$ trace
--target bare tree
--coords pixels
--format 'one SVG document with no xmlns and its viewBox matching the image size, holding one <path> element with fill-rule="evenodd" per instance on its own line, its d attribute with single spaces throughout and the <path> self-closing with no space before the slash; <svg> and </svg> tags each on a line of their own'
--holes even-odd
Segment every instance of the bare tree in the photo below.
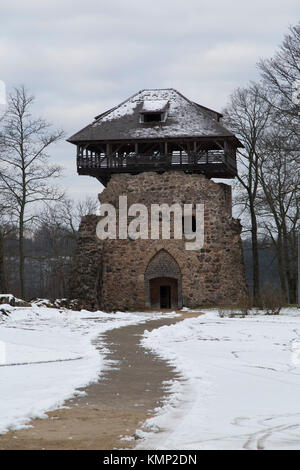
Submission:
<svg viewBox="0 0 300 470">
<path fill-rule="evenodd" d="M 291 303 L 296 302 L 297 268 L 297 230 L 300 219 L 300 179 L 299 175 L 300 161 L 300 156 L 299 152 L 287 149 L 288 143 L 284 130 L 279 126 L 274 126 L 265 138 L 265 152 L 259 163 L 259 178 L 263 191 L 260 195 L 261 199 L 260 210 L 260 214 L 265 221 L 264 224 L 266 230 L 271 238 L 276 249 L 281 283 L 281 288 L 285 295 L 287 301 Z"/>
<path fill-rule="evenodd" d="M 5 189 L 1 183 L 1 177 L 0 180 L 0 293 L 7 293 L 7 288 L 5 272 L 4 251 L 5 230 L 6 224 L 6 220 L 7 212 L 9 209 L 9 205 L 5 198 L 5 194 L 4 189 Z M 0 138 L 0 157 L 4 150 L 3 143 Z M 0 164 L 0 175 L 3 169 Z M 0 123 L 3 121 L 3 116 L 1 116 Z"/>
<path fill-rule="evenodd" d="M 259 162 L 262 155 L 261 143 L 271 117 L 271 106 L 261 95 L 261 89 L 259 84 L 253 83 L 248 88 L 238 88 L 231 96 L 230 102 L 224 112 L 224 120 L 229 127 L 239 138 L 244 145 L 244 149 L 238 151 L 238 161 L 239 171 L 238 182 L 239 198 L 238 202 L 242 204 L 243 209 L 249 213 L 250 219 L 251 242 L 253 263 L 253 295 L 255 304 L 259 304 L 260 294 L 260 285 L 259 264 L 258 241 L 257 202 L 260 188 L 259 183 Z"/>
<path fill-rule="evenodd" d="M 34 102 L 34 97 L 28 94 L 22 85 L 10 94 L 8 102 L 8 110 L 3 123 L 0 136 L 2 148 L 0 159 L 1 168 L 0 179 L 6 201 L 8 201 L 18 224 L 19 236 L 19 271 L 21 296 L 25 298 L 24 249 L 24 232 L 28 223 L 34 219 L 33 207 L 38 203 L 53 200 L 59 200 L 62 196 L 62 191 L 56 187 L 51 185 L 51 180 L 60 176 L 60 166 L 49 164 L 49 155 L 45 152 L 50 145 L 60 140 L 64 135 L 62 130 L 51 130 L 50 124 L 42 118 L 34 118 L 31 113 L 31 109 Z"/>
<path fill-rule="evenodd" d="M 265 201 L 274 220 L 276 238 L 272 237 L 277 249 L 282 288 L 290 301 L 295 301 L 296 289 L 296 259 L 297 255 L 296 242 L 296 232 L 299 227 L 299 191 L 300 177 L 299 173 L 300 117 L 299 83 L 300 75 L 300 23 L 290 28 L 277 52 L 270 59 L 264 59 L 259 62 L 259 68 L 262 74 L 264 89 L 268 89 L 268 95 L 263 96 L 272 107 L 273 123 L 273 128 L 266 141 L 266 152 L 268 156 L 263 160 L 261 170 L 261 181 L 265 196 Z M 298 91 L 294 88 L 298 82 Z M 271 100 L 267 98 L 271 95 Z"/>
<path fill-rule="evenodd" d="M 79 226 L 81 222 L 82 217 L 93 214 L 97 214 L 99 207 L 99 202 L 97 198 L 93 198 L 87 195 L 85 198 L 75 201 L 67 197 L 62 198 L 59 202 L 54 205 L 49 205 L 45 214 L 48 221 L 52 221 L 52 225 L 60 226 L 65 228 L 71 232 L 74 238 L 76 238 Z M 45 215 L 40 220 L 45 220 Z"/>
<path fill-rule="evenodd" d="M 53 294 L 51 295 L 60 297 L 68 295 L 70 270 L 73 260 L 73 256 L 75 252 L 76 242 L 79 225 L 83 216 L 97 213 L 99 202 L 96 198 L 87 197 L 76 202 L 64 196 L 60 201 L 53 204 L 48 204 L 44 211 L 39 216 L 36 234 L 40 237 L 45 237 L 49 252 L 43 251 L 42 255 L 35 254 L 34 258 L 39 260 L 42 263 L 47 261 L 47 273 L 49 289 L 47 290 Z M 52 277 L 52 271 L 56 273 Z"/>
<path fill-rule="evenodd" d="M 295 26 L 291 26 L 281 45 L 273 57 L 261 60 L 258 65 L 262 75 L 264 89 L 268 89 L 268 94 L 272 99 L 268 101 L 272 107 L 273 119 L 282 129 L 284 126 L 286 141 L 289 148 L 298 149 L 300 144 L 300 52 L 300 22 Z M 267 95 L 265 95 L 264 99 L 267 99 Z"/>
<path fill-rule="evenodd" d="M 7 292 L 6 281 L 5 272 L 4 251 L 4 240 L 5 236 L 4 232 L 3 213 L 3 206 L 0 205 L 0 293 L 5 293 Z"/>
<path fill-rule="evenodd" d="M 272 58 L 261 60 L 258 65 L 264 80 L 264 86 L 268 88 L 272 93 L 272 106 L 277 109 L 279 115 L 288 115 L 295 118 L 299 124 L 299 105 L 293 101 L 294 84 L 300 77 L 300 22 L 295 26 L 291 26 L 282 43 L 278 50 Z M 273 99 L 275 95 L 276 100 Z"/>
</svg>

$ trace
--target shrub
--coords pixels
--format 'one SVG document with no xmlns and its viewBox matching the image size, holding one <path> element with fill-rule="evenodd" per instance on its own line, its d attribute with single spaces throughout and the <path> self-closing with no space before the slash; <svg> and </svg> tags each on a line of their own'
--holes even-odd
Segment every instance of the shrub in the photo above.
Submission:
<svg viewBox="0 0 300 470">
<path fill-rule="evenodd" d="M 218 315 L 222 318 L 227 317 L 232 318 L 237 317 L 241 317 L 243 318 L 248 315 L 252 307 L 252 299 L 248 296 L 250 295 L 245 294 L 240 300 L 238 305 L 230 306 L 220 306 L 218 309 Z"/>
<path fill-rule="evenodd" d="M 266 315 L 279 315 L 280 311 L 285 305 L 285 297 L 282 291 L 279 287 L 272 285 L 267 285 L 262 289 L 261 298 L 261 306 L 264 311 Z"/>
</svg>

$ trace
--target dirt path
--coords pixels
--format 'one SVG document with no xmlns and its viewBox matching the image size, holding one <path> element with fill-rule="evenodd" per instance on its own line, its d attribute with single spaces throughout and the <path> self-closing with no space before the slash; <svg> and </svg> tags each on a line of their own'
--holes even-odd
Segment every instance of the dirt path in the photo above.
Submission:
<svg viewBox="0 0 300 470">
<path fill-rule="evenodd" d="M 66 402 L 67 409 L 63 409 L 47 413 L 50 419 L 35 419 L 30 424 L 34 427 L 17 431 L 12 431 L 0 437 L 0 450 L 13 449 L 114 449 L 135 447 L 137 441 L 121 441 L 120 436 L 134 436 L 136 430 L 142 422 L 152 415 L 154 408 L 161 405 L 166 392 L 163 386 L 163 381 L 178 378 L 173 368 L 151 353 L 143 349 L 139 344 L 141 336 L 145 329 L 150 331 L 163 325 L 169 325 L 198 314 L 186 314 L 177 318 L 167 318 L 147 322 L 143 324 L 124 327 L 109 331 L 101 339 L 101 344 L 110 351 L 107 358 L 113 361 L 112 366 L 102 374 L 99 382 L 83 389 L 87 395 Z"/>
</svg>

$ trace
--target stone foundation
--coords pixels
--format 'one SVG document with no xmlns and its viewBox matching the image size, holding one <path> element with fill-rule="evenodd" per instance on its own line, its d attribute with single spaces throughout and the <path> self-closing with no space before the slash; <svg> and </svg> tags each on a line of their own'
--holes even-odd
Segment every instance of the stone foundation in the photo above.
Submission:
<svg viewBox="0 0 300 470">
<path fill-rule="evenodd" d="M 90 216 L 83 218 L 79 233 L 78 250 L 73 273 L 72 290 L 73 297 L 79 298 L 87 308 L 99 308 L 106 311 L 123 310 L 142 310 L 146 308 L 159 308 L 159 295 L 169 296 L 171 308 L 190 307 L 209 305 L 237 305 L 246 293 L 246 289 L 240 232 L 241 224 L 231 216 L 231 187 L 224 184 L 217 184 L 203 175 L 189 174 L 178 171 L 161 173 L 148 172 L 136 175 L 122 174 L 113 175 L 108 185 L 100 195 L 100 202 L 113 204 L 117 210 L 120 195 L 126 195 L 128 199 L 128 207 L 135 202 L 146 205 L 150 214 L 150 204 L 204 204 L 204 245 L 201 250 L 189 251 L 185 249 L 185 240 L 169 239 L 149 240 L 105 240 L 101 243 L 96 237 L 96 224 L 100 217 Z"/>
</svg>

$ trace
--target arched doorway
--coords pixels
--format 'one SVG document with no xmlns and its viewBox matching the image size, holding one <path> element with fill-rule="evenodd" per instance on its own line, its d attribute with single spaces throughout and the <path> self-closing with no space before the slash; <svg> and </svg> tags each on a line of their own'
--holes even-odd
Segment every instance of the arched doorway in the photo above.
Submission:
<svg viewBox="0 0 300 470">
<path fill-rule="evenodd" d="M 178 280 L 174 278 L 162 277 L 150 279 L 150 303 L 152 308 L 178 308 Z"/>
<path fill-rule="evenodd" d="M 178 264 L 174 258 L 165 250 L 160 250 L 150 261 L 145 272 L 145 288 L 146 306 L 150 308 L 179 308 L 182 306 L 181 283 L 181 272 Z"/>
</svg>

